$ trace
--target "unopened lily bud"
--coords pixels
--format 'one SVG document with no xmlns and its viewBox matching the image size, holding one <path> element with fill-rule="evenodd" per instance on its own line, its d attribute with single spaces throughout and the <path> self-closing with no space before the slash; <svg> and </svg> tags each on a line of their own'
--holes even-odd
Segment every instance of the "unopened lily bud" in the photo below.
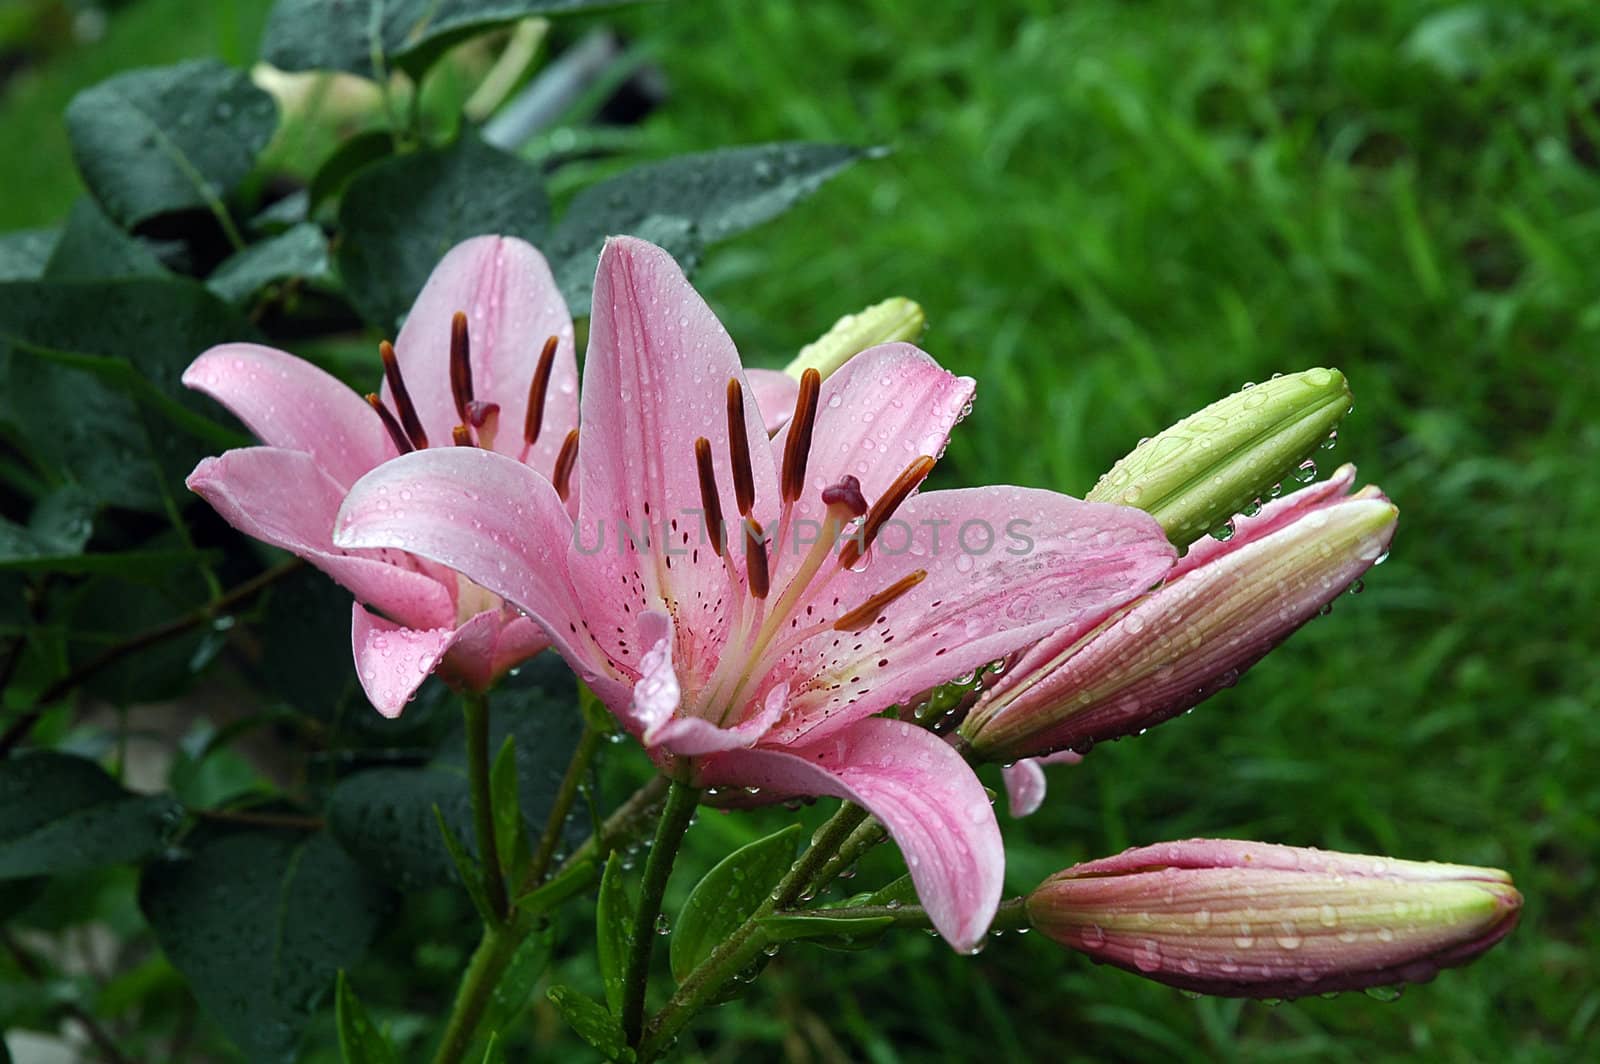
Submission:
<svg viewBox="0 0 1600 1064">
<path fill-rule="evenodd" d="M 851 357 L 871 347 L 892 342 L 914 342 L 921 336 L 925 325 L 925 315 L 920 305 L 908 299 L 894 297 L 839 319 L 826 334 L 804 347 L 784 371 L 797 381 L 808 368 L 815 368 L 824 379 L 845 364 Z"/>
<path fill-rule="evenodd" d="M 1352 406 L 1351 394 L 1344 376 L 1335 369 L 1316 368 L 1254 384 L 1199 411 L 1146 441 L 1115 464 L 1086 496 L 1087 500 L 1133 506 L 1154 515 L 1180 550 L 1220 525 L 1295 473 L 1329 436 Z"/>
<path fill-rule="evenodd" d="M 1215 995 L 1283 999 L 1326 992 L 1426 982 L 1441 969 L 1470 962 L 1511 932 L 1523 901 L 1507 873 L 1496 869 L 1343 854 L 1245 841 L 1195 839 L 1131 849 L 1115 857 L 1079 864 L 1048 878 L 1025 901 L 1030 923 L 1054 940 L 1095 959 L 1182 989 Z"/>
<path fill-rule="evenodd" d="M 1349 494 L 1356 470 L 1347 464 L 1329 479 L 1267 505 L 1256 517 L 1241 519 L 1229 541 L 1205 540 L 1175 565 L 1164 583 L 1087 635 L 1073 641 L 1047 639 L 1026 651 L 992 683 L 960 728 L 962 736 L 984 760 L 1009 762 L 1065 749 L 1087 750 L 1093 743 L 1134 734 L 1179 714 L 1224 687 L 1309 620 L 1388 553 L 1398 509 L 1374 486 Z"/>
</svg>

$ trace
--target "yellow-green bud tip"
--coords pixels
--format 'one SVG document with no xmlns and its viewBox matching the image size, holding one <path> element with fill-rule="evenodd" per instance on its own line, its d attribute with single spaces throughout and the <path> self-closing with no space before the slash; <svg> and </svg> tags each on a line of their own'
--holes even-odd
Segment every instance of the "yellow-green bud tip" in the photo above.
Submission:
<svg viewBox="0 0 1600 1064">
<path fill-rule="evenodd" d="M 805 346 L 784 371 L 797 379 L 809 368 L 814 368 L 825 378 L 859 352 L 880 344 L 894 342 L 915 342 L 923 333 L 926 318 L 920 305 L 906 298 L 894 297 L 839 319 L 824 336 Z"/>
</svg>

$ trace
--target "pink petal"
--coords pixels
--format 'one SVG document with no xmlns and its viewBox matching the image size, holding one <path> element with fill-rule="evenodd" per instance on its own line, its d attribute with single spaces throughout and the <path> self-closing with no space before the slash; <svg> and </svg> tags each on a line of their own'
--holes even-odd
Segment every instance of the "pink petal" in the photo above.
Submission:
<svg viewBox="0 0 1600 1064">
<path fill-rule="evenodd" d="M 514 456 L 521 455 L 529 390 L 543 345 L 551 335 L 559 339 L 537 443 L 527 461 L 548 477 L 567 433 L 577 425 L 577 376 L 571 319 L 545 259 L 534 247 L 514 237 L 482 236 L 458 244 L 440 261 L 411 309 L 394 347 L 411 398 L 432 444 L 449 444 L 452 429 L 460 420 L 453 402 L 449 371 L 451 321 L 458 311 L 468 316 L 475 399 L 500 404 L 500 419 L 493 449 Z M 393 403 L 386 384 L 383 398 Z"/>
<path fill-rule="evenodd" d="M 379 713 L 391 719 L 399 716 L 418 688 L 439 665 L 456 638 L 455 628 L 411 629 L 395 624 L 369 612 L 356 602 L 352 615 L 352 641 L 358 677 L 369 700 Z"/>
<path fill-rule="evenodd" d="M 566 556 L 573 532 L 571 520 L 549 481 L 532 469 L 496 453 L 479 448 L 451 447 L 414 452 L 384 464 L 355 484 L 339 513 L 335 541 L 345 547 L 386 547 L 407 551 L 450 568 L 523 610 L 543 627 L 558 650 L 611 706 L 618 692 L 614 675 L 585 632 L 583 617 L 567 577 Z"/>
<path fill-rule="evenodd" d="M 497 679 L 513 668 L 527 661 L 550 646 L 550 640 L 543 630 L 533 621 L 525 616 L 514 616 L 508 621 L 502 616 L 497 627 L 491 662 L 491 674 L 493 679 Z"/>
<path fill-rule="evenodd" d="M 785 749 L 765 747 L 710 756 L 698 765 L 698 783 L 707 786 L 753 786 L 783 794 L 836 796 L 860 804 L 881 821 L 902 851 L 921 900 L 938 932 L 958 951 L 970 951 L 980 943 L 999 904 L 1004 868 L 1004 851 L 996 819 L 985 790 L 960 755 L 935 735 L 905 722 L 874 718 L 861 721 L 821 743 Z"/>
<path fill-rule="evenodd" d="M 768 692 L 758 713 L 734 726 L 723 728 L 703 718 L 683 717 L 669 720 L 643 734 L 643 740 L 653 753 L 658 750 L 681 757 L 694 757 L 751 747 L 761 740 L 781 716 L 787 704 L 788 685 L 780 685 Z"/>
<path fill-rule="evenodd" d="M 754 394 L 754 399 L 769 433 L 777 433 L 792 417 L 798 393 L 798 381 L 785 372 L 748 367 L 745 372 L 750 387 Z"/>
<path fill-rule="evenodd" d="M 883 528 L 862 570 L 839 574 L 815 606 L 819 622 L 845 614 L 919 569 L 927 573 L 923 581 L 884 608 L 876 622 L 862 632 L 823 631 L 786 660 L 795 690 L 790 714 L 777 730 L 784 742 L 818 737 L 1002 658 L 1053 632 L 1084 631 L 1161 579 L 1175 554 L 1158 524 L 1145 513 L 1122 506 L 1088 503 L 1047 491 L 1007 486 L 925 493 L 911 498 Z"/>
<path fill-rule="evenodd" d="M 642 614 L 638 627 L 640 648 L 647 648 L 640 662 L 640 675 L 632 694 L 633 723 L 643 730 L 647 743 L 655 743 L 653 735 L 662 726 L 668 723 L 679 707 L 682 690 L 672 664 L 672 622 L 666 614 L 652 610 Z"/>
<path fill-rule="evenodd" d="M 757 513 L 765 525 L 778 504 L 776 476 L 765 429 L 730 337 L 666 251 L 635 238 L 612 238 L 602 252 L 596 277 L 589 347 L 585 362 L 578 469 L 579 497 L 578 550 L 590 552 L 585 565 L 574 567 L 574 583 L 599 644 L 615 659 L 635 669 L 642 649 L 631 645 L 635 620 L 643 611 L 664 609 L 673 615 L 679 635 L 674 660 L 685 688 L 694 690 L 717 655 L 728 623 L 728 575 L 706 538 L 694 447 L 698 436 L 710 441 L 722 510 L 731 530 L 728 539 L 743 566 L 730 461 L 726 411 L 728 381 L 737 379 L 745 389 L 744 422 L 750 446 Z"/>
<path fill-rule="evenodd" d="M 281 351 L 253 344 L 235 343 L 214 347 L 198 357 L 183 373 L 182 383 L 215 399 L 241 420 L 261 441 L 270 446 L 306 452 L 343 489 L 396 452 L 378 416 L 362 398 L 335 377 L 312 364 Z"/>
<path fill-rule="evenodd" d="M 1008 807 L 1010 815 L 1015 818 L 1022 818 L 1035 813 L 1042 804 L 1047 792 L 1047 783 L 1043 766 L 1056 763 L 1077 764 L 1082 761 L 1082 756 L 1072 751 L 1064 751 L 1059 753 L 1040 758 L 1029 758 L 1017 761 L 1002 768 L 1002 778 L 1008 794 Z"/>
<path fill-rule="evenodd" d="M 430 628 L 453 620 L 454 608 L 450 591 L 434 579 L 408 568 L 404 558 L 386 560 L 375 552 L 354 553 L 334 546 L 330 534 L 345 490 L 305 452 L 269 447 L 256 447 L 230 451 L 219 457 L 203 459 L 186 481 L 189 488 L 207 500 L 226 521 L 242 532 L 306 559 L 355 594 L 357 599 L 417 628 Z"/>
</svg>

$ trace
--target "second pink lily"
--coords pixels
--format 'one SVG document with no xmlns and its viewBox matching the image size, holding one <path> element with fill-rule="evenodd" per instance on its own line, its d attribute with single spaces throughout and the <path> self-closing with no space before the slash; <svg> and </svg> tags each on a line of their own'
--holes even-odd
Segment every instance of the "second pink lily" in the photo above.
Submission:
<svg viewBox="0 0 1600 1064">
<path fill-rule="evenodd" d="M 635 239 L 608 242 L 599 264 L 583 390 L 576 521 L 546 479 L 506 457 L 478 448 L 422 452 L 388 463 L 356 483 L 341 513 L 334 541 L 348 549 L 402 549 L 456 570 L 540 620 L 556 647 L 670 774 L 695 786 L 757 788 L 763 797 L 832 794 L 870 809 L 896 839 L 936 928 L 958 949 L 972 949 L 989 925 L 1000 895 L 1004 851 L 988 796 L 959 754 L 926 730 L 878 714 L 956 676 L 1062 630 L 1085 631 L 1163 577 L 1175 554 L 1155 521 L 1139 511 L 1008 486 L 916 494 L 975 388 L 908 344 L 890 344 L 863 352 L 825 382 L 808 373 L 787 426 L 771 441 L 731 339 L 665 251 Z"/>
</svg>

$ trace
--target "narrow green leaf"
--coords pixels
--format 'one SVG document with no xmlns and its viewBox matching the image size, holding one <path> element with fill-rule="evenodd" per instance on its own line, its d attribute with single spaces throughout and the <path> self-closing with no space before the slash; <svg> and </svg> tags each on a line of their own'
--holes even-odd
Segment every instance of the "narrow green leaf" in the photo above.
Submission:
<svg viewBox="0 0 1600 1064">
<path fill-rule="evenodd" d="M 558 905 L 586 889 L 596 879 L 596 868 L 592 861 L 584 860 L 559 875 L 515 900 L 516 906 L 535 912 L 548 912 Z"/>
<path fill-rule="evenodd" d="M 344 1064 L 395 1064 L 396 1058 L 394 1051 L 382 1033 L 376 1028 L 349 984 L 345 973 L 342 969 L 338 974 L 336 987 L 335 1016 L 341 1058 Z"/>
<path fill-rule="evenodd" d="M 491 770 L 491 791 L 496 847 L 504 868 L 517 868 L 525 864 L 528 856 L 527 834 L 520 810 L 515 743 L 515 735 L 507 735 L 494 760 Z"/>
<path fill-rule="evenodd" d="M 909 872 L 879 889 L 871 893 L 862 901 L 856 904 L 875 906 L 916 903 L 919 899 Z"/>
<path fill-rule="evenodd" d="M 766 917 L 761 922 L 761 929 L 772 942 L 803 940 L 828 948 L 844 950 L 866 949 L 875 944 L 881 933 L 893 924 L 893 918 L 887 916 L 875 917 L 839 917 L 827 915 L 825 911 L 789 914 Z"/>
<path fill-rule="evenodd" d="M 803 831 L 800 825 L 794 823 L 777 832 L 744 846 L 719 862 L 693 889 L 677 918 L 671 941 L 670 959 L 673 976 L 680 983 L 765 901 L 794 860 L 797 843 Z"/>
<path fill-rule="evenodd" d="M 0 880 L 73 872 L 143 859 L 159 853 L 182 818 L 182 808 L 168 796 L 139 796 L 126 791 L 93 761 L 43 749 L 0 761 Z"/>
<path fill-rule="evenodd" d="M 631 1062 L 636 1059 L 634 1052 L 626 1046 L 619 1023 L 603 1005 L 592 998 L 568 986 L 556 985 L 547 990 L 547 996 L 561 1016 L 580 1037 L 611 1061 Z"/>
<path fill-rule="evenodd" d="M 327 281 L 332 273 L 326 238 L 316 224 L 302 223 L 240 251 L 219 265 L 206 282 L 206 286 L 221 298 L 235 305 L 243 304 L 267 285 L 293 278 L 313 282 Z"/>
<path fill-rule="evenodd" d="M 620 855 L 613 851 L 608 859 L 601 881 L 596 907 L 597 958 L 608 1007 L 613 1015 L 620 1013 L 624 987 L 627 962 L 631 949 L 634 908 L 626 890 Z"/>
<path fill-rule="evenodd" d="M 459 882 L 463 885 L 485 925 L 493 925 L 497 920 L 488 902 L 482 871 L 477 861 L 469 855 L 451 828 L 439 806 L 435 805 L 433 811 L 436 823 L 450 857 L 455 867 Z"/>
<path fill-rule="evenodd" d="M 679 157 L 637 168 L 579 192 L 556 227 L 548 246 L 553 270 L 574 317 L 588 314 L 598 256 L 605 236 L 621 233 L 637 235 L 663 246 L 690 271 L 706 247 L 754 227 L 790 209 L 852 163 L 873 154 L 870 150 L 847 146 L 803 143 L 779 143 L 729 149 Z"/>
<path fill-rule="evenodd" d="M 512 1030 L 519 1017 L 531 1002 L 538 982 L 548 969 L 554 953 L 554 931 L 548 928 L 529 935 L 519 947 L 494 989 L 484 1016 L 481 1029 L 492 1034 Z"/>
<path fill-rule="evenodd" d="M 74 158 L 85 182 L 110 217 L 125 228 L 170 211 L 219 205 L 253 167 L 277 125 L 276 107 L 271 97 L 252 83 L 248 75 L 214 60 L 197 60 L 172 66 L 131 71 L 102 82 L 78 94 L 67 107 L 66 122 Z"/>
<path fill-rule="evenodd" d="M 469 132 L 447 147 L 393 158 L 364 169 L 350 184 L 340 204 L 339 222 L 342 233 L 338 262 L 351 301 L 368 321 L 384 331 L 394 330 L 444 253 L 463 239 L 488 233 L 518 236 L 540 245 L 547 231 L 549 208 L 539 171 L 523 159 L 491 147 Z"/>
<path fill-rule="evenodd" d="M 201 830 L 190 837 L 186 857 L 148 865 L 141 883 L 140 905 L 165 955 L 187 980 L 198 1001 L 251 1062 L 285 1064 L 295 1057 L 303 1028 L 323 997 L 334 987 L 336 972 L 360 960 L 389 906 L 389 897 L 325 835 L 259 831 L 227 832 Z"/>
</svg>

